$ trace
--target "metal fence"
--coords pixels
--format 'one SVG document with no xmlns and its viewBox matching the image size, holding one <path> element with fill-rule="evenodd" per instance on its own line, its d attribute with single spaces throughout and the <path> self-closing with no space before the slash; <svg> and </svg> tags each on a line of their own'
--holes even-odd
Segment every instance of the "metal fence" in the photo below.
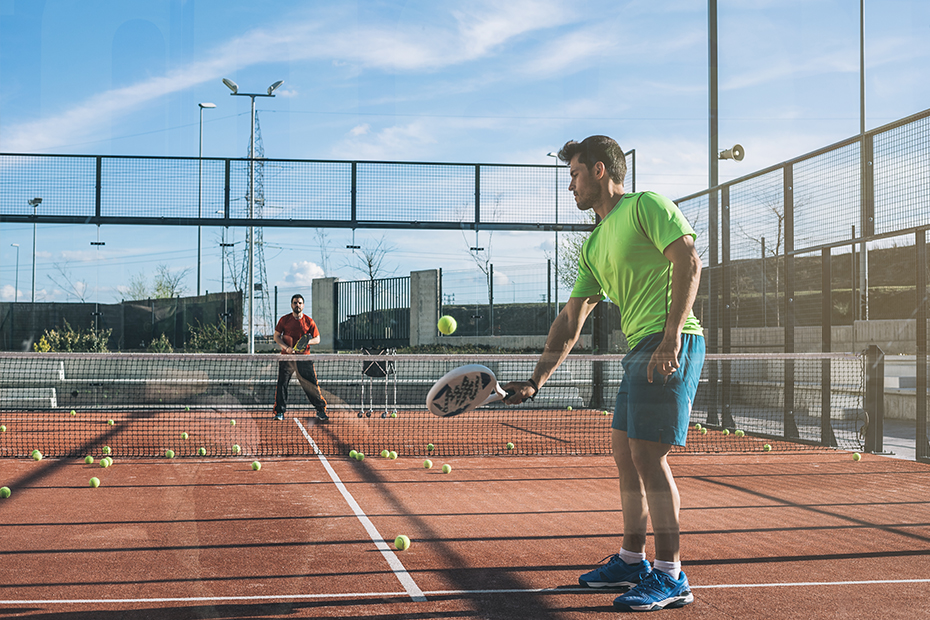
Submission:
<svg viewBox="0 0 930 620">
<path fill-rule="evenodd" d="M 335 306 L 336 323 L 335 348 L 352 350 L 365 349 L 379 350 L 409 345 L 410 334 L 410 276 L 354 281 L 336 281 Z"/>
</svg>

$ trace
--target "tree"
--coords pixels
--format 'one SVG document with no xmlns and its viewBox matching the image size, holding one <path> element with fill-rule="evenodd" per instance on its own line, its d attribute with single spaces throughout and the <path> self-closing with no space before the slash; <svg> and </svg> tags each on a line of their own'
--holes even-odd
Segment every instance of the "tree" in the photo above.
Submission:
<svg viewBox="0 0 930 620">
<path fill-rule="evenodd" d="M 164 264 L 160 264 L 156 269 L 156 273 L 153 284 L 150 286 L 144 273 L 133 275 L 125 295 L 130 299 L 148 299 L 171 298 L 182 296 L 188 292 L 182 282 L 190 272 L 190 267 L 173 272 Z"/>
<path fill-rule="evenodd" d="M 386 255 L 395 249 L 395 247 L 387 243 L 383 235 L 377 242 L 370 241 L 363 245 L 358 249 L 353 251 L 354 260 L 350 261 L 347 265 L 350 268 L 363 274 L 365 278 L 372 281 L 389 273 L 393 273 L 393 271 L 388 271 L 385 266 Z"/>
<path fill-rule="evenodd" d="M 80 280 L 74 280 L 66 264 L 58 263 L 54 263 L 53 267 L 58 274 L 57 278 L 49 274 L 48 277 L 55 285 L 64 290 L 67 296 L 76 296 L 82 303 L 85 302 L 85 296 L 88 287 L 86 281 Z"/>
</svg>

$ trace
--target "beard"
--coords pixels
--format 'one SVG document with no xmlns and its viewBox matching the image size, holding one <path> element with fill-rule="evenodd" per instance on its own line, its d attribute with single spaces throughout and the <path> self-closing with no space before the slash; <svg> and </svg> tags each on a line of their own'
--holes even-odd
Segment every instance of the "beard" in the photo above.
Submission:
<svg viewBox="0 0 930 620">
<path fill-rule="evenodd" d="M 582 193 L 577 193 L 575 198 L 576 200 L 576 205 L 578 209 L 584 211 L 592 209 L 601 199 L 603 191 L 600 185 L 596 184 L 592 184 L 586 192 Z"/>
</svg>

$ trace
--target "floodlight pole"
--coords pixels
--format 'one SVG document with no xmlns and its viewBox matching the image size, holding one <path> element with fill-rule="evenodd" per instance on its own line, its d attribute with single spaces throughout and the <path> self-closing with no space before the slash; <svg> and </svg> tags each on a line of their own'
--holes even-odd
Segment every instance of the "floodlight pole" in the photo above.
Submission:
<svg viewBox="0 0 930 620">
<path fill-rule="evenodd" d="M 559 295 L 558 291 L 559 285 L 559 264 L 558 217 L 559 213 L 558 208 L 558 174 L 559 160 L 557 152 L 548 152 L 547 156 L 555 158 L 556 173 L 555 176 L 555 222 L 556 226 L 554 235 L 555 251 L 554 297 L 555 303 L 554 307 L 555 315 L 554 319 L 559 313 Z"/>
<path fill-rule="evenodd" d="M 236 84 L 230 80 L 224 78 L 223 83 L 232 91 L 230 96 L 248 96 L 251 101 L 251 131 L 249 161 L 250 168 L 249 181 L 249 214 L 250 224 L 248 228 L 248 301 L 249 353 L 254 354 L 255 350 L 254 327 L 254 227 L 252 223 L 254 216 L 254 176 L 255 154 L 255 97 L 274 97 L 273 93 L 284 81 L 277 81 L 269 87 L 266 93 L 240 93 Z"/>
<path fill-rule="evenodd" d="M 202 168 L 203 146 L 203 110 L 215 108 L 215 104 L 211 103 L 199 103 L 200 114 L 199 157 L 198 192 L 198 219 L 202 218 Z M 202 256 L 202 227 L 198 222 L 197 235 L 197 295 L 200 296 L 201 290 Z"/>
<path fill-rule="evenodd" d="M 709 93 L 709 178 L 708 182 L 710 188 L 715 188 L 718 184 L 718 75 L 717 32 L 717 0 L 708 0 L 708 33 L 709 83 L 708 87 Z"/>
<path fill-rule="evenodd" d="M 31 302 L 35 303 L 36 283 L 36 255 L 37 233 L 37 206 L 42 203 L 42 198 L 35 198 L 28 201 L 28 204 L 34 208 L 33 246 L 32 277 L 32 287 Z"/>
</svg>

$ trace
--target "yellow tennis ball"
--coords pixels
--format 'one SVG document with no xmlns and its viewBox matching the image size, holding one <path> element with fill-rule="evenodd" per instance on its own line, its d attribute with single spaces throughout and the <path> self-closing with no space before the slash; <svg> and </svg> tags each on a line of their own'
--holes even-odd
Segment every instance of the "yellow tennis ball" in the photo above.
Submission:
<svg viewBox="0 0 930 620">
<path fill-rule="evenodd" d="M 187 440 L 189 437 L 188 433 L 186 432 L 182 432 L 181 437 L 183 440 Z"/>
<path fill-rule="evenodd" d="M 394 543 L 396 548 L 401 551 L 405 550 L 409 548 L 411 543 L 409 539 L 406 535 L 400 535 L 396 537 Z"/>
<path fill-rule="evenodd" d="M 428 459 L 426 459 L 423 464 L 424 468 L 427 469 L 431 469 L 433 465 L 432 461 Z"/>
<path fill-rule="evenodd" d="M 4 487 L 0 488 L 0 498 L 5 499 L 10 497 L 11 495 L 11 490 L 7 487 Z"/>
<path fill-rule="evenodd" d="M 114 420 L 110 419 L 107 422 L 108 425 L 113 426 L 115 424 Z"/>
<path fill-rule="evenodd" d="M 389 455 L 389 459 L 394 460 L 398 458 L 398 455 L 396 451 L 390 451 Z"/>
<path fill-rule="evenodd" d="M 356 456 L 356 460 L 361 461 L 363 461 L 365 457 L 364 453 L 360 452 L 357 452 Z"/>
<path fill-rule="evenodd" d="M 233 419 L 230 420 L 230 425 L 234 426 L 236 425 L 236 421 Z"/>
<path fill-rule="evenodd" d="M 259 471 L 261 468 L 261 463 L 258 461 L 253 461 L 251 465 L 252 469 L 255 471 Z"/>
<path fill-rule="evenodd" d="M 700 430 L 701 434 L 706 435 L 708 431 L 708 429 L 702 427 Z"/>
<path fill-rule="evenodd" d="M 94 460 L 93 456 L 87 455 L 84 460 L 85 464 L 93 464 Z"/>
<path fill-rule="evenodd" d="M 112 458 L 108 456 L 103 458 L 105 459 L 101 459 L 109 464 L 106 466 L 112 466 L 114 462 Z"/>
<path fill-rule="evenodd" d="M 739 429 L 737 429 L 734 434 L 738 437 L 743 437 L 745 434 L 743 430 Z"/>
<path fill-rule="evenodd" d="M 355 459 L 357 455 L 357 451 L 353 449 L 352 451 L 351 449 L 348 455 L 350 456 L 348 457 Z"/>
<path fill-rule="evenodd" d="M 440 332 L 445 335 L 450 335 L 456 330 L 457 326 L 456 320 L 452 316 L 445 315 L 440 318 L 438 322 L 437 327 Z"/>
<path fill-rule="evenodd" d="M 513 450 L 515 446 L 514 445 L 512 442 L 508 442 L 506 445 L 507 450 Z"/>
<path fill-rule="evenodd" d="M 71 417 L 72 416 L 76 416 L 76 412 L 73 408 L 70 412 Z"/>
<path fill-rule="evenodd" d="M 853 453 L 852 457 L 854 461 L 860 461 L 861 459 L 861 454 L 857 452 Z"/>
<path fill-rule="evenodd" d="M 43 457 L 42 453 L 38 450 L 34 450 L 32 454 L 32 458 L 36 461 L 40 461 Z"/>
<path fill-rule="evenodd" d="M 389 458 L 390 454 L 391 453 L 387 450 L 385 449 L 380 452 L 380 456 L 384 458 Z"/>
<path fill-rule="evenodd" d="M 5 432 L 6 432 L 6 426 L 4 425 L 0 425 L 0 433 Z"/>
<path fill-rule="evenodd" d="M 572 406 L 568 406 L 567 405 L 566 410 L 570 411 L 572 410 Z"/>
<path fill-rule="evenodd" d="M 170 459 L 174 458 L 175 454 L 173 450 L 169 449 L 165 451 L 165 456 Z"/>
<path fill-rule="evenodd" d="M 241 448 L 238 444 L 234 444 L 232 447 L 232 450 L 234 454 L 238 454 L 241 452 Z"/>
<path fill-rule="evenodd" d="M 100 462 L 100 467 L 105 468 L 109 467 L 110 463 L 108 459 L 107 458 L 103 458 Z"/>
<path fill-rule="evenodd" d="M 111 453 L 111 448 L 108 446 L 104 446 L 102 449 L 103 454 L 108 455 Z"/>
<path fill-rule="evenodd" d="M 205 448 L 204 447 L 200 447 L 198 450 L 198 455 L 201 456 L 205 456 L 207 452 Z"/>
<path fill-rule="evenodd" d="M 772 447 L 768 444 L 764 444 L 763 447 L 763 451 L 767 451 L 765 452 L 771 451 Z"/>
<path fill-rule="evenodd" d="M 723 429 L 722 433 L 723 435 L 728 436 L 730 433 L 729 429 Z"/>
<path fill-rule="evenodd" d="M 397 412 L 392 412 L 390 416 L 392 418 L 397 418 L 398 416 Z"/>
<path fill-rule="evenodd" d="M 429 451 L 433 451 L 434 449 L 434 444 L 430 443 L 428 444 L 427 445 L 427 450 Z"/>
<path fill-rule="evenodd" d="M 694 428 L 698 431 L 700 431 L 702 429 L 702 425 L 700 423 L 696 423 L 694 426 Z"/>
<path fill-rule="evenodd" d="M 442 471 L 445 474 L 451 473 L 452 469 L 451 465 L 447 464 L 443 464 Z"/>
<path fill-rule="evenodd" d="M 89 482 L 89 486 L 93 488 L 96 488 L 100 486 L 100 480 L 96 477 L 92 477 Z"/>
</svg>

